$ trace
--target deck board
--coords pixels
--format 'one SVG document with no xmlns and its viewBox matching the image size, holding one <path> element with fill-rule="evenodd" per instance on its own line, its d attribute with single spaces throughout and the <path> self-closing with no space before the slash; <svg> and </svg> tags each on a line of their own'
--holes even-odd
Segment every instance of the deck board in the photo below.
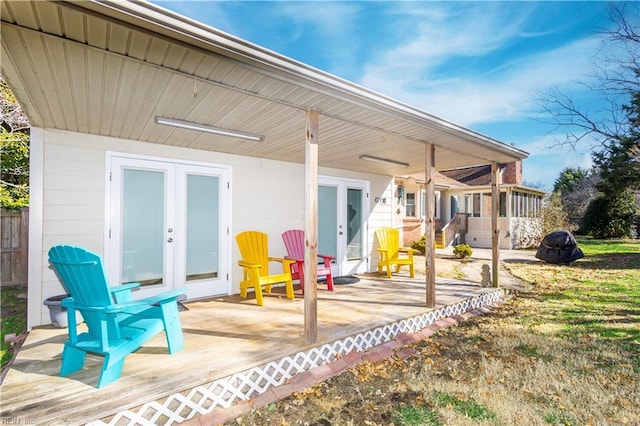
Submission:
<svg viewBox="0 0 640 426">
<path fill-rule="evenodd" d="M 59 377 L 60 357 L 67 330 L 48 327 L 35 328 L 31 331 L 1 387 L 2 416 L 36 424 L 84 424 L 92 420 L 107 418 L 117 413 L 215 380 L 295 353 L 427 312 L 424 276 L 413 279 L 399 275 L 390 280 L 367 274 L 357 284 L 337 285 L 333 293 L 320 287 L 318 291 L 318 339 L 315 346 L 304 343 L 304 300 L 298 289 L 295 300 L 286 299 L 279 288 L 272 295 L 265 295 L 264 307 L 256 306 L 254 298 L 242 299 L 238 295 L 185 303 L 189 310 L 180 313 L 185 341 L 185 349 L 173 355 L 168 354 L 162 333 L 127 357 L 121 379 L 101 389 L 95 389 L 100 369 L 100 358 L 89 356 L 84 370 L 64 378 Z M 440 279 L 436 286 L 437 308 L 477 296 L 487 290 L 474 283 Z"/>
</svg>

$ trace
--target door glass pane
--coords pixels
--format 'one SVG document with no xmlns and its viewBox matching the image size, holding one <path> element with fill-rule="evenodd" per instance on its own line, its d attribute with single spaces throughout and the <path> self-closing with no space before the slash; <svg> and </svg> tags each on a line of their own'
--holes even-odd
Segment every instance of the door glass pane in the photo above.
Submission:
<svg viewBox="0 0 640 426">
<path fill-rule="evenodd" d="M 414 217 L 416 216 L 415 205 L 416 205 L 415 200 L 415 193 L 407 193 L 406 196 L 406 216 L 410 217 Z"/>
<path fill-rule="evenodd" d="M 348 189 L 347 192 L 347 247 L 347 260 L 357 260 L 362 258 L 362 242 L 363 238 L 362 231 L 362 190 L 358 189 Z"/>
<path fill-rule="evenodd" d="M 337 220 L 337 187 L 331 186 L 319 186 L 318 197 L 318 253 L 324 254 L 337 257 L 337 229 L 338 225 Z"/>
<path fill-rule="evenodd" d="M 161 284 L 163 279 L 164 243 L 164 197 L 165 177 L 164 172 L 158 171 L 125 169 L 123 171 L 122 228 L 123 232 L 122 237 L 122 282 L 138 282 L 142 285 Z"/>
<path fill-rule="evenodd" d="M 460 212 L 460 209 L 458 203 L 458 196 L 451 196 L 450 199 L 451 206 L 450 207 L 450 215 L 453 219 L 453 217 L 456 213 Z"/>
<path fill-rule="evenodd" d="M 473 193 L 473 217 L 480 217 L 481 201 L 481 194 L 477 193 Z"/>
<path fill-rule="evenodd" d="M 219 247 L 219 213 L 218 209 L 219 191 L 219 178 L 215 176 L 187 175 L 187 219 L 186 228 L 187 232 L 186 255 L 186 281 L 217 277 L 219 269 L 218 261 Z"/>
</svg>

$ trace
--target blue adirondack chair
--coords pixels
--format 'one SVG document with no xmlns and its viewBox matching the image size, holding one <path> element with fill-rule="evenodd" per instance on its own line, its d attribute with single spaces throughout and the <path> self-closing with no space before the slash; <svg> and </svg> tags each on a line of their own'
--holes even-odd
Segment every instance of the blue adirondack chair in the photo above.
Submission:
<svg viewBox="0 0 640 426">
<path fill-rule="evenodd" d="M 51 248 L 49 252 L 49 261 L 69 296 L 60 303 L 67 309 L 68 319 L 68 339 L 64 346 L 60 376 L 66 376 L 83 368 L 86 354 L 91 353 L 101 355 L 104 359 L 97 387 L 100 388 L 120 378 L 126 356 L 136 350 L 146 342 L 164 330 L 166 337 L 169 353 L 172 354 L 182 349 L 184 344 L 177 301 L 178 296 L 187 293 L 184 289 L 170 291 L 140 300 L 133 300 L 131 290 L 140 284 L 135 283 L 109 288 L 100 257 L 96 254 L 79 247 L 61 245 Z M 76 310 L 80 311 L 89 331 L 77 334 Z"/>
</svg>

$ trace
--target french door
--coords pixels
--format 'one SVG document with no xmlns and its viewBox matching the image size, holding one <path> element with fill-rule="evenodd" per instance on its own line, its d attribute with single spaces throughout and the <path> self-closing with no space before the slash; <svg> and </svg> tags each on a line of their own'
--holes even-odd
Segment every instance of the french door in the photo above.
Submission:
<svg viewBox="0 0 640 426">
<path fill-rule="evenodd" d="M 332 273 L 337 276 L 365 272 L 367 268 L 367 244 L 366 219 L 368 215 L 368 201 L 369 185 L 367 181 L 362 181 L 324 177 L 319 177 L 318 206 L 318 252 L 324 254 L 335 256 L 336 260 Z"/>
<path fill-rule="evenodd" d="M 110 168 L 109 191 L 109 215 L 107 227 L 107 247 L 105 256 L 112 285 L 131 282 L 140 282 L 141 286 L 135 297 L 145 297 L 170 289 L 186 287 L 188 299 L 199 298 L 230 293 L 229 268 L 230 238 L 229 234 L 231 201 L 229 185 L 230 169 L 226 167 L 191 163 L 177 163 L 170 160 L 112 155 L 109 159 Z"/>
</svg>

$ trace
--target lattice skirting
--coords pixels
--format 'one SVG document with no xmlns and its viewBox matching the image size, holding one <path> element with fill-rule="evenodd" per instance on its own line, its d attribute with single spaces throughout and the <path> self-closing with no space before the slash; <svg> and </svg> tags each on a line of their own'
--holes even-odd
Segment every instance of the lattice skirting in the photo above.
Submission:
<svg viewBox="0 0 640 426">
<path fill-rule="evenodd" d="M 353 351 L 362 352 L 389 341 L 402 333 L 414 333 L 427 327 L 441 319 L 464 313 L 477 308 L 490 305 L 500 300 L 502 296 L 501 289 L 491 289 L 478 296 L 413 317 L 367 331 L 286 357 L 276 362 L 272 362 L 237 373 L 168 397 L 159 401 L 152 401 L 133 410 L 122 411 L 109 419 L 92 421 L 89 425 L 135 425 L 154 426 L 159 424 L 168 425 L 184 421 L 199 415 L 206 414 L 217 408 L 226 408 L 242 401 L 248 400 L 266 391 L 271 387 L 282 385 L 294 375 L 330 362 Z"/>
</svg>

